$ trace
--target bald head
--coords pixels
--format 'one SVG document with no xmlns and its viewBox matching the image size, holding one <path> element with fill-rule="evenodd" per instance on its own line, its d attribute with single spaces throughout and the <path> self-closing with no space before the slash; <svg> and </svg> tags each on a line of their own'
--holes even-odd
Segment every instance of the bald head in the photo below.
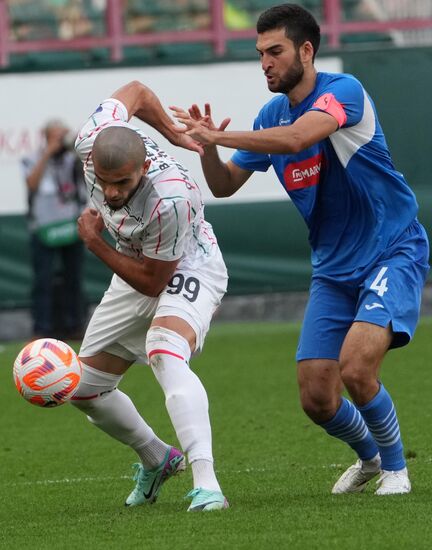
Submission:
<svg viewBox="0 0 432 550">
<path fill-rule="evenodd" d="M 128 163 L 132 163 L 137 169 L 144 165 L 146 158 L 146 150 L 142 139 L 137 132 L 129 128 L 120 126 L 112 126 L 101 131 L 94 141 L 92 154 L 94 162 L 98 164 L 103 170 L 115 170 L 124 166 Z"/>
</svg>

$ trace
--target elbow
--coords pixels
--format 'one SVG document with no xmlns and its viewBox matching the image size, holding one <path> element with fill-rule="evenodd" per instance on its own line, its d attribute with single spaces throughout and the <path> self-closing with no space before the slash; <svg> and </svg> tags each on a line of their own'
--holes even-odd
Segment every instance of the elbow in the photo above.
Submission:
<svg viewBox="0 0 432 550">
<path fill-rule="evenodd" d="M 141 108 L 145 108 L 149 104 L 153 103 L 155 97 L 153 91 L 148 87 L 135 79 L 132 83 L 140 99 Z"/>
<path fill-rule="evenodd" d="M 146 296 L 152 298 L 157 298 L 161 293 L 163 289 L 163 288 L 158 291 L 153 290 L 153 289 L 148 292 L 145 293 Z"/>
<path fill-rule="evenodd" d="M 211 191 L 212 193 L 215 198 L 224 198 L 229 197 L 235 193 L 227 191 L 226 190 L 216 189 L 211 189 Z"/>
<path fill-rule="evenodd" d="M 284 151 L 289 153 L 290 154 L 295 154 L 299 153 L 308 147 L 308 145 L 304 140 L 300 134 L 295 134 L 290 141 L 289 147 L 289 151 Z"/>
<path fill-rule="evenodd" d="M 296 143 L 297 144 L 293 144 L 289 151 L 289 154 L 297 154 L 301 152 L 304 148 L 300 144 Z"/>
<path fill-rule="evenodd" d="M 156 281 L 157 280 L 149 280 L 151 281 L 146 281 L 138 284 L 134 286 L 135 290 L 144 295 L 151 298 L 155 298 L 159 296 L 167 284 L 161 283 L 160 280 Z"/>
<path fill-rule="evenodd" d="M 122 95 L 126 94 L 128 96 L 126 97 L 134 98 L 136 102 L 136 100 L 141 97 L 142 94 L 145 87 L 140 81 L 136 80 L 132 80 L 123 86 L 119 91 L 121 91 Z"/>
<path fill-rule="evenodd" d="M 126 85 L 126 88 L 131 89 L 129 90 L 140 92 L 143 87 L 144 89 L 144 85 L 141 82 L 137 80 L 133 80 Z"/>
<path fill-rule="evenodd" d="M 164 287 L 159 286 L 161 285 L 151 284 L 146 284 L 142 285 L 137 285 L 135 288 L 139 293 L 151 298 L 155 298 L 159 296 L 162 291 Z"/>
<path fill-rule="evenodd" d="M 139 81 L 134 79 L 133 81 L 129 82 L 125 87 L 128 94 L 133 100 L 133 113 L 129 114 L 135 114 L 139 111 L 146 107 L 150 101 L 152 94 L 149 88 Z"/>
<path fill-rule="evenodd" d="M 150 297 L 155 298 L 159 296 L 167 285 L 168 284 L 157 282 L 159 283 L 154 283 L 151 286 L 147 295 Z"/>
<path fill-rule="evenodd" d="M 142 266 L 138 268 L 133 286 L 139 293 L 151 298 L 157 298 L 167 286 L 173 275 L 179 260 L 177 260 L 170 262 L 164 262 L 160 260 L 147 260 L 143 259 Z"/>
<path fill-rule="evenodd" d="M 207 182 L 210 190 L 212 194 L 215 198 L 224 198 L 232 196 L 236 192 L 238 188 L 230 179 L 219 179 L 216 181 L 211 183 Z"/>
</svg>

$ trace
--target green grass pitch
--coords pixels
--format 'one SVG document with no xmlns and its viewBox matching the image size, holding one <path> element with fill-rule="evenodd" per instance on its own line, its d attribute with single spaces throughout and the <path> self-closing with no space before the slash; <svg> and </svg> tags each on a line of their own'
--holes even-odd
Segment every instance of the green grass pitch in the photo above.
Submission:
<svg viewBox="0 0 432 550">
<path fill-rule="evenodd" d="M 191 488 L 191 470 L 167 483 L 155 505 L 125 510 L 123 502 L 133 485 L 129 477 L 135 456 L 132 451 L 91 426 L 83 415 L 68 405 L 55 409 L 40 409 L 25 402 L 15 390 L 12 379 L 12 363 L 23 343 L 2 345 L 0 353 L 1 436 L 0 443 L 0 548 L 113 549 L 294 549 L 419 549 L 432 547 L 432 405 L 432 356 L 431 319 L 423 319 L 413 342 L 406 348 L 388 353 L 381 376 L 397 406 L 413 488 L 411 495 L 379 498 L 373 494 L 373 482 L 364 494 L 331 496 L 332 484 L 355 457 L 348 447 L 327 435 L 306 418 L 299 405 L 294 358 L 299 326 L 291 324 L 215 324 L 208 337 L 203 354 L 193 360 L 192 365 L 205 384 L 210 400 L 216 467 L 220 481 L 231 506 L 229 510 L 204 514 L 186 514 L 187 502 L 182 498 Z M 139 410 L 162 438 L 174 443 L 176 439 L 164 406 L 163 395 L 147 367 L 133 366 L 120 385 L 134 400 Z"/>
</svg>

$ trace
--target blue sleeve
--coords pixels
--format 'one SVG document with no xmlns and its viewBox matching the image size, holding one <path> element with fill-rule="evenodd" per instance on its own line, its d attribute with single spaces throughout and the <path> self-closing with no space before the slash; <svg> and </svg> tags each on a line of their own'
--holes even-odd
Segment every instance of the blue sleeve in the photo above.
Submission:
<svg viewBox="0 0 432 550">
<path fill-rule="evenodd" d="M 332 80 L 324 85 L 320 91 L 316 100 L 310 110 L 317 110 L 326 112 L 335 117 L 339 124 L 339 127 L 348 127 L 356 125 L 363 118 L 365 91 L 359 81 L 349 75 L 340 75 L 339 77 Z"/>
<path fill-rule="evenodd" d="M 255 171 L 266 172 L 271 165 L 270 158 L 268 154 L 252 152 L 244 150 L 237 150 L 231 158 L 232 162 L 241 168 L 250 171 Z M 258 130 L 263 127 L 261 123 L 260 115 L 254 120 L 253 131 Z"/>
</svg>

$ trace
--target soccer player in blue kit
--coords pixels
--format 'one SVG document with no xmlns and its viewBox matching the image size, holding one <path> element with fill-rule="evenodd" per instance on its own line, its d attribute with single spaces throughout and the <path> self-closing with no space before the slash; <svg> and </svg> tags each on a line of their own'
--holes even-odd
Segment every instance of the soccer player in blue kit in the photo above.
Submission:
<svg viewBox="0 0 432 550">
<path fill-rule="evenodd" d="M 409 494 L 411 488 L 394 403 L 379 378 L 380 366 L 387 350 L 408 344 L 418 321 L 422 290 L 428 270 L 429 247 L 426 232 L 416 218 L 418 208 L 415 197 L 402 176 L 394 167 L 372 100 L 358 80 L 349 74 L 318 73 L 313 65 L 320 41 L 320 28 L 310 13 L 294 3 L 268 8 L 257 21 L 257 47 L 269 90 L 278 94 L 260 109 L 252 131 L 225 131 L 229 118 L 216 128 L 211 116 L 210 105 L 206 104 L 204 115 L 196 104 L 187 111 L 172 106 L 176 119 L 187 126 L 181 130 L 203 145 L 201 162 L 210 189 L 216 197 L 230 196 L 244 184 L 254 171 L 266 171 L 271 165 L 308 226 L 313 270 L 310 294 L 297 351 L 298 377 L 302 407 L 308 416 L 331 435 L 347 443 L 358 455 L 358 461 L 346 470 L 333 487 L 333 494 L 361 492 L 372 478 L 380 474 L 375 495 Z M 238 149 L 225 164 L 218 156 L 216 145 Z M 351 400 L 342 396 L 343 386 L 348 390 Z"/>
</svg>

